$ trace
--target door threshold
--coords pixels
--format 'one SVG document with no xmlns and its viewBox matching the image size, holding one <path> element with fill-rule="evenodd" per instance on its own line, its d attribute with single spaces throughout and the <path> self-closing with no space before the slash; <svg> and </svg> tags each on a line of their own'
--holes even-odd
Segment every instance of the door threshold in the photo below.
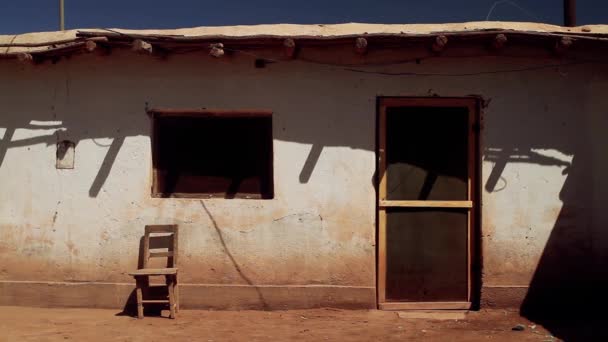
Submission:
<svg viewBox="0 0 608 342">
<path fill-rule="evenodd" d="M 465 320 L 469 311 L 467 310 L 408 310 L 406 311 L 396 311 L 399 318 L 408 319 L 415 319 L 438 320 Z"/>
<path fill-rule="evenodd" d="M 445 310 L 468 310 L 471 306 L 471 302 L 386 302 L 378 304 L 380 310 Z"/>
</svg>

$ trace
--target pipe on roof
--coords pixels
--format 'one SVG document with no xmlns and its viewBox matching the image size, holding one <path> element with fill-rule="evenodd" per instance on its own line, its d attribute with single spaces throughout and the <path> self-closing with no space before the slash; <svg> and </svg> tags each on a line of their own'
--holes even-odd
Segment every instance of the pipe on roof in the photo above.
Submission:
<svg viewBox="0 0 608 342">
<path fill-rule="evenodd" d="M 572 27 L 576 26 L 576 0 L 564 0 L 563 6 L 564 18 L 564 26 L 568 27 Z"/>
</svg>

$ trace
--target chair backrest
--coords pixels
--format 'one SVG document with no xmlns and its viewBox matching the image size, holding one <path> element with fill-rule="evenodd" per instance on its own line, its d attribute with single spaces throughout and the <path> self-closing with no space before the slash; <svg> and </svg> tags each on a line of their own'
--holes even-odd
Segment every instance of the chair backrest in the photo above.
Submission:
<svg viewBox="0 0 608 342">
<path fill-rule="evenodd" d="M 145 228 L 144 244 L 143 249 L 143 268 L 147 268 L 149 259 L 154 258 L 167 257 L 167 267 L 172 268 L 177 267 L 178 253 L 178 225 L 146 225 Z M 157 252 L 151 251 L 153 249 L 167 249 L 167 251 Z"/>
</svg>

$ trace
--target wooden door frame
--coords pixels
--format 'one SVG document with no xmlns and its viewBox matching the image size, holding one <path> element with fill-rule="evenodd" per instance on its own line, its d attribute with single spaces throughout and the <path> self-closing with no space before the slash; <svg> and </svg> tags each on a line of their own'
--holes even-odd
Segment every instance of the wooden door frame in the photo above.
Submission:
<svg viewBox="0 0 608 342">
<path fill-rule="evenodd" d="M 478 295 L 471 292 L 478 287 L 474 270 L 477 269 L 475 260 L 476 254 L 476 235 L 478 231 L 480 200 L 479 191 L 480 187 L 479 178 L 480 155 L 479 150 L 480 142 L 479 131 L 481 115 L 480 116 L 479 98 L 475 97 L 377 97 L 377 168 L 378 172 L 377 183 L 377 252 L 377 298 L 378 308 L 382 310 L 433 309 L 443 309 L 466 310 L 471 308 L 473 302 Z M 468 108 L 469 117 L 468 144 L 468 197 L 466 201 L 386 201 L 386 111 L 387 107 L 434 107 L 443 108 L 464 107 Z M 391 207 L 413 207 L 464 208 L 468 208 L 467 253 L 467 301 L 457 302 L 386 302 L 386 208 Z"/>
</svg>

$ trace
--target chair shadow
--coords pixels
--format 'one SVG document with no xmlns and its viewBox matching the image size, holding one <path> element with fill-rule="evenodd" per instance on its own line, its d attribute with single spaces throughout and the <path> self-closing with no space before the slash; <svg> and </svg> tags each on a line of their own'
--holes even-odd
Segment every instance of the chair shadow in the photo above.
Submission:
<svg viewBox="0 0 608 342">
<path fill-rule="evenodd" d="M 137 318 L 137 307 L 136 292 L 134 288 L 130 294 L 123 308 L 120 312 L 116 313 L 115 316 L 126 316 L 130 317 Z M 145 304 L 144 307 L 144 317 L 164 317 L 162 310 L 168 310 L 167 304 Z"/>
</svg>

